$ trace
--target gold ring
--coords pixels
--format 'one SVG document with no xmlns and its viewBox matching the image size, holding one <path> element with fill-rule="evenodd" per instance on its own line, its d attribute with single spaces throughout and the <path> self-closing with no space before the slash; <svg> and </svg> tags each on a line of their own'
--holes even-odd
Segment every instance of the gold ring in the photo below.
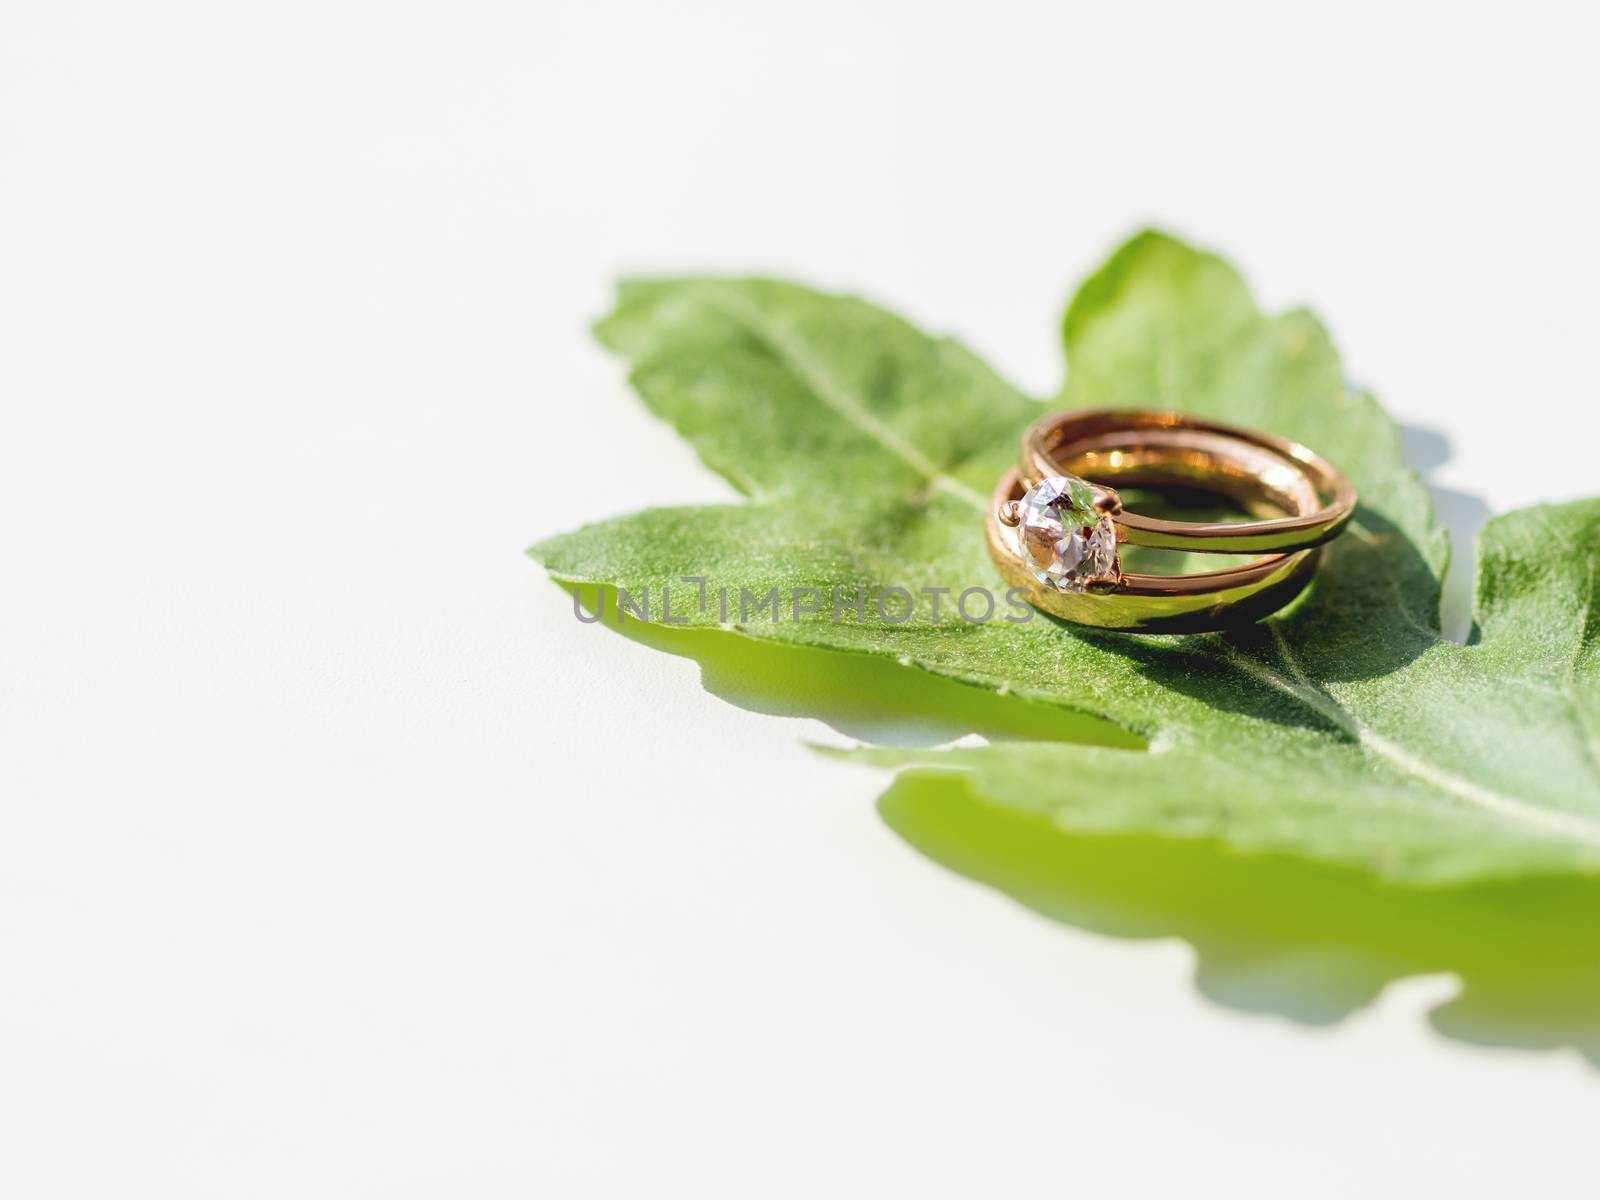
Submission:
<svg viewBox="0 0 1600 1200">
<path fill-rule="evenodd" d="M 1337 469 L 1303 445 L 1272 435 L 1168 412 L 1106 409 L 1059 413 L 1035 423 L 1023 437 L 1022 464 L 999 481 L 987 523 L 989 549 L 1003 577 L 1038 608 L 1078 624 L 1119 631 L 1190 632 L 1221 629 L 1265 617 L 1298 596 L 1315 571 L 1322 545 L 1343 531 L 1355 508 L 1355 490 Z M 1125 510 L 1113 484 L 1159 489 L 1182 487 L 1224 496 L 1254 519 L 1228 522 L 1183 522 L 1142 516 Z M 1118 548 L 1122 544 L 1174 550 L 1267 556 L 1226 569 L 1172 576 L 1123 573 Z"/>
</svg>

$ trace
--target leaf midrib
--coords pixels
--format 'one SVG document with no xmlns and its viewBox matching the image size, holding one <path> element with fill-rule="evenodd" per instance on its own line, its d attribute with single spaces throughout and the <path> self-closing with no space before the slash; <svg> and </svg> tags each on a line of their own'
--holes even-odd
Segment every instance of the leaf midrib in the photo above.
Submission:
<svg viewBox="0 0 1600 1200">
<path fill-rule="evenodd" d="M 823 365 L 752 308 L 739 301 L 700 288 L 700 299 L 708 306 L 742 328 L 768 350 L 821 403 L 915 472 L 927 486 L 943 490 L 962 500 L 980 514 L 987 511 L 986 499 L 966 484 L 955 478 L 873 413 L 847 389 L 837 385 Z"/>
<path fill-rule="evenodd" d="M 1292 678 L 1229 645 L 1226 657 L 1249 676 L 1300 702 L 1346 734 L 1361 748 L 1406 775 L 1499 818 L 1600 848 L 1600 822 L 1578 813 L 1548 808 L 1496 791 L 1425 761 L 1362 722 L 1358 717 L 1317 690 L 1276 623 L 1268 623 L 1281 658 L 1289 668 Z"/>
</svg>

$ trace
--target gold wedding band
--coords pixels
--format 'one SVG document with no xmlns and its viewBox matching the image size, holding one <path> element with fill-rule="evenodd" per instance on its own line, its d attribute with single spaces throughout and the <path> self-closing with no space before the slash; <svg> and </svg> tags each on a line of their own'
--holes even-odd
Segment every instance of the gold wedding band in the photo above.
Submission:
<svg viewBox="0 0 1600 1200">
<path fill-rule="evenodd" d="M 1343 474 L 1308 448 L 1283 438 L 1170 412 L 1104 409 L 1059 413 L 1035 423 L 1023 437 L 1021 466 L 999 480 L 987 523 L 990 552 L 1003 577 L 1039 608 L 1071 622 L 1109 630 L 1155 632 L 1192 632 L 1222 629 L 1270 615 L 1299 595 L 1317 567 L 1321 546 L 1343 531 L 1355 508 L 1355 492 Z M 1224 496 L 1254 519 L 1228 522 L 1183 522 L 1142 516 L 1124 509 L 1117 485 L 1157 489 L 1180 487 Z M 1267 556 L 1222 570 L 1170 576 L 1123 573 L 1118 550 L 1121 545 L 1228 554 L 1263 554 Z"/>
</svg>

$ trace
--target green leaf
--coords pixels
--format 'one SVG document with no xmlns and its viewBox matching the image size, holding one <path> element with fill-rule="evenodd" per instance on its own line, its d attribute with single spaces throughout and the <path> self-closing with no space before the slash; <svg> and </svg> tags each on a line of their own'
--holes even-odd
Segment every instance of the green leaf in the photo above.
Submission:
<svg viewBox="0 0 1600 1200">
<path fill-rule="evenodd" d="M 881 656 L 950 678 L 1099 717 L 1143 738 L 1145 749 L 1040 741 L 947 750 L 864 749 L 876 763 L 961 769 L 974 797 L 1067 830 L 1213 840 L 1234 850 L 1318 860 L 1417 885 L 1600 870 L 1600 500 L 1527 510 L 1491 521 L 1480 542 L 1474 645 L 1454 645 L 1439 634 L 1440 580 L 1449 554 L 1419 479 L 1402 465 L 1397 429 L 1373 399 L 1346 386 L 1336 349 L 1310 313 L 1262 314 L 1228 265 L 1159 234 L 1138 235 L 1081 287 L 1065 318 L 1067 385 L 1048 403 L 1021 394 L 953 341 L 930 337 L 868 303 L 773 281 L 699 278 L 629 282 L 597 334 L 631 364 L 633 385 L 749 503 L 644 512 L 547 540 L 532 551 L 557 579 L 618 586 L 659 599 L 670 588 L 670 619 L 772 640 Z M 1077 631 L 1052 621 L 965 623 L 950 612 L 953 596 L 969 586 L 1004 592 L 984 549 L 982 519 L 990 486 L 1015 455 L 1022 426 L 1048 408 L 1112 404 L 1174 408 L 1262 428 L 1303 441 L 1346 469 L 1362 496 L 1355 522 L 1329 550 L 1310 595 L 1280 618 L 1223 636 L 1139 637 Z M 847 602 L 858 589 L 904 588 L 917 602 L 903 624 L 898 609 L 830 612 L 835 587 Z M 774 587 L 785 600 L 777 622 L 752 607 Z M 925 588 L 949 588 L 937 620 Z"/>
</svg>

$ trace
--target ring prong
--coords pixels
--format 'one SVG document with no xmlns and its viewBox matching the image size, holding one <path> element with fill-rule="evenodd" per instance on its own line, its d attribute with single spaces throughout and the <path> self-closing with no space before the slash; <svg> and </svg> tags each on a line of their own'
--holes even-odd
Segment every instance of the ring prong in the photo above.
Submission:
<svg viewBox="0 0 1600 1200">
<path fill-rule="evenodd" d="M 998 517 L 1001 523 L 1009 527 L 1018 526 L 1021 522 L 1021 510 L 1019 501 L 1013 499 L 1000 504 L 998 511 Z"/>
<path fill-rule="evenodd" d="M 1093 504 L 1096 510 L 1100 512 L 1115 515 L 1121 512 L 1123 507 L 1122 500 L 1119 493 L 1115 489 L 1096 484 Z"/>
</svg>

